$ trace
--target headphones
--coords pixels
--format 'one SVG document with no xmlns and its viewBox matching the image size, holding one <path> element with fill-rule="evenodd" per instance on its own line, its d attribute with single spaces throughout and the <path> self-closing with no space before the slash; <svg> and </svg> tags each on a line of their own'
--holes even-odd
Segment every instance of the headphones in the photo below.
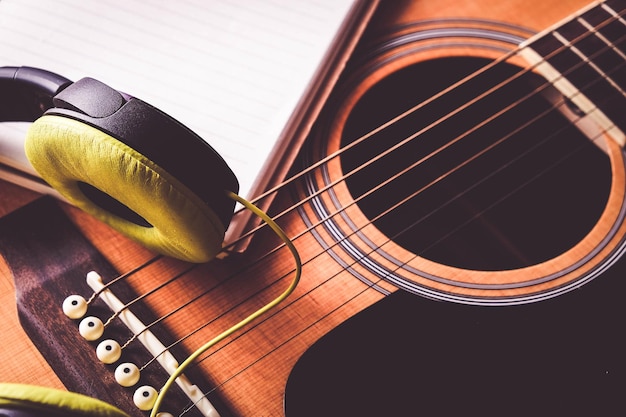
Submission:
<svg viewBox="0 0 626 417">
<path fill-rule="evenodd" d="M 161 254 L 197 263 L 210 261 L 220 251 L 226 230 L 232 218 L 235 203 L 239 202 L 258 216 L 283 240 L 292 253 L 296 264 L 295 277 L 290 286 L 278 297 L 198 349 L 179 366 L 166 383 L 156 399 L 152 413 L 156 413 L 165 393 L 187 366 L 207 349 L 277 305 L 295 289 L 301 274 L 301 262 L 296 248 L 280 228 L 266 213 L 236 194 L 239 187 L 236 177 L 219 154 L 201 138 L 177 121 L 149 104 L 112 88 L 94 79 L 86 78 L 73 82 L 52 72 L 30 67 L 0 67 L 0 121 L 19 121 L 32 122 L 25 141 L 26 157 L 43 179 L 71 203 L 101 220 L 128 237 Z M 113 406 L 80 394 L 29 385 L 0 383 L 0 417 L 33 417 L 43 415 L 55 417 L 129 417 L 125 413 Z"/>
<path fill-rule="evenodd" d="M 0 383 L 0 417 L 39 417 L 43 416 L 50 417 L 129 417 L 128 415 L 116 407 L 104 402 L 81 394 L 54 389 L 13 383 Z"/>
<path fill-rule="evenodd" d="M 161 254 L 192 262 L 207 262 L 220 251 L 225 232 L 232 218 L 235 201 L 232 197 L 240 189 L 236 177 L 221 156 L 201 138 L 179 122 L 147 103 L 114 89 L 99 81 L 89 78 L 73 82 L 55 73 L 31 67 L 0 67 L 0 121 L 19 121 L 32 122 L 25 141 L 25 151 L 30 162 L 43 179 L 71 203 L 101 220 L 128 237 Z"/>
</svg>

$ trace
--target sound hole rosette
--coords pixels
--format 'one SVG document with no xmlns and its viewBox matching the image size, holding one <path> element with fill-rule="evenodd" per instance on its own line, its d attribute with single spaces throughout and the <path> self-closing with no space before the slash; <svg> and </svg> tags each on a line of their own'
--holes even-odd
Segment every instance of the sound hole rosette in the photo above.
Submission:
<svg viewBox="0 0 626 417">
<path fill-rule="evenodd" d="M 434 261 L 404 248 L 371 222 L 371 217 L 364 213 L 354 192 L 344 177 L 346 173 L 340 157 L 330 158 L 333 154 L 341 154 L 346 126 L 353 111 L 363 97 L 382 80 L 408 67 L 441 57 L 474 57 L 495 59 L 510 50 L 529 34 L 524 30 L 491 22 L 473 22 L 463 29 L 466 22 L 454 21 L 455 30 L 449 30 L 450 22 L 429 22 L 405 28 L 371 49 L 338 90 L 326 115 L 331 115 L 318 124 L 310 139 L 304 160 L 306 165 L 325 158 L 330 159 L 307 176 L 302 191 L 311 202 L 301 209 L 301 214 L 318 240 L 333 258 L 363 282 L 384 293 L 400 288 L 426 297 L 470 304 L 493 305 L 517 304 L 538 301 L 558 295 L 580 286 L 599 275 L 622 255 L 624 250 L 625 184 L 625 163 L 623 150 L 609 138 L 606 142 L 609 175 L 606 198 L 592 225 L 579 240 L 547 259 L 506 269 L 465 268 Z M 527 66 L 512 55 L 508 65 Z"/>
</svg>

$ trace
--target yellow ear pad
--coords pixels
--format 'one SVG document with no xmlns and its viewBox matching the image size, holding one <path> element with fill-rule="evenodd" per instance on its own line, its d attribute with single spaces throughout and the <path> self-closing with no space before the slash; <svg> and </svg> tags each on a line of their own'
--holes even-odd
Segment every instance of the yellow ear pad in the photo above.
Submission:
<svg viewBox="0 0 626 417">
<path fill-rule="evenodd" d="M 22 384 L 6 383 L 0 383 L 0 408 L 9 408 L 35 412 L 43 416 L 50 415 L 54 413 L 68 416 L 101 417 L 129 417 L 126 413 L 107 403 L 84 395 L 60 390 Z"/>
<path fill-rule="evenodd" d="M 44 115 L 32 124 L 27 135 L 25 147 L 27 157 L 40 176 L 73 204 L 113 227 L 120 232 L 159 253 L 191 262 L 205 262 L 213 258 L 221 248 L 225 230 L 216 213 L 187 187 L 152 161 L 115 138 L 96 128 L 79 121 L 62 116 Z"/>
</svg>

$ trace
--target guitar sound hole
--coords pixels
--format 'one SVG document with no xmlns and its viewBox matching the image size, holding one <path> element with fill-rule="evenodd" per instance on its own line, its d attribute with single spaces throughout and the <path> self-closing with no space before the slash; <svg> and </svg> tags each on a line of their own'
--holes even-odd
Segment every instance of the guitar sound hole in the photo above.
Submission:
<svg viewBox="0 0 626 417">
<path fill-rule="evenodd" d="M 388 237 L 407 250 L 436 262 L 467 269 L 498 270 L 521 268 L 554 258 L 579 242 L 597 222 L 607 202 L 611 180 L 610 162 L 606 154 L 581 133 L 540 94 L 530 94 L 544 81 L 534 74 L 520 77 L 483 99 L 473 102 L 476 97 L 521 69 L 513 65 L 501 64 L 446 94 L 343 154 L 342 169 L 345 174 L 364 166 L 346 180 L 353 198 L 358 199 L 359 208 Z M 480 58 L 457 57 L 423 62 L 399 71 L 381 81 L 366 93 L 350 114 L 342 138 L 344 146 L 406 110 L 425 100 L 489 62 Z M 421 131 L 419 136 L 375 162 L 370 162 L 409 136 Z M 478 128 L 476 126 L 510 106 L 510 110 Z M 404 170 L 408 171 L 379 189 L 379 184 Z M 447 116 L 468 103 L 473 103 L 453 116 Z M 377 191 L 361 198 L 373 188 Z M 396 203 L 401 205 L 387 213 Z"/>
</svg>

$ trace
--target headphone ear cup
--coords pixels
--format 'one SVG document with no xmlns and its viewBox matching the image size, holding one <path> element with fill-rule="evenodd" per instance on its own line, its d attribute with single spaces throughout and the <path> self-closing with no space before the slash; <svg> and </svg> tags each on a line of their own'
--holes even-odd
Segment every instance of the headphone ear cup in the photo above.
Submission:
<svg viewBox="0 0 626 417">
<path fill-rule="evenodd" d="M 119 409 L 105 402 L 80 394 L 55 389 L 22 384 L 0 383 L 0 416 L 4 410 L 16 410 L 23 411 L 26 415 L 39 416 L 89 417 L 128 417 L 128 415 Z"/>
<path fill-rule="evenodd" d="M 119 140 L 88 124 L 64 116 L 44 115 L 32 124 L 26 137 L 25 148 L 28 159 L 44 180 L 71 203 L 98 218 L 123 234 L 159 253 L 191 262 L 205 262 L 213 258 L 221 249 L 225 228 L 215 211 L 187 187 L 155 163 Z"/>
</svg>

